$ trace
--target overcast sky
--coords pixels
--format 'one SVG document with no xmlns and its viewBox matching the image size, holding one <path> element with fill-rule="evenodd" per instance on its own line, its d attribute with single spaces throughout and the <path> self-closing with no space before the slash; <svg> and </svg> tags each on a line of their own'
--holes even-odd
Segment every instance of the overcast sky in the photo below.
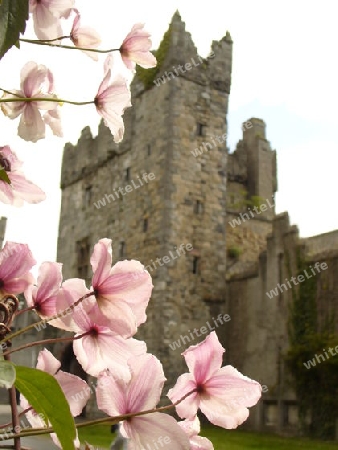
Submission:
<svg viewBox="0 0 338 450">
<path fill-rule="evenodd" d="M 267 123 L 267 138 L 277 151 L 278 165 L 278 193 L 276 197 L 277 212 L 288 211 L 293 224 L 297 224 L 303 237 L 328 232 L 338 227 L 338 210 L 335 197 L 338 143 L 337 130 L 338 78 L 336 22 L 336 0 L 311 1 L 213 0 L 199 4 L 187 0 L 159 2 L 150 0 L 122 2 L 106 0 L 91 2 L 78 1 L 77 6 L 83 16 L 83 22 L 97 29 L 103 37 L 102 48 L 119 47 L 125 36 L 136 22 L 144 22 L 153 37 L 153 48 L 157 47 L 176 9 L 178 9 L 201 55 L 207 56 L 212 40 L 219 40 L 229 30 L 233 39 L 233 72 L 228 119 L 229 129 L 229 145 L 232 151 L 241 135 L 241 123 L 251 117 L 260 117 Z M 47 138 L 36 144 L 27 143 L 17 137 L 18 120 L 12 121 L 0 114 L 0 146 L 10 145 L 25 162 L 24 169 L 27 177 L 40 186 L 47 194 L 47 200 L 38 205 L 28 205 L 18 209 L 0 204 L 0 215 L 8 218 L 6 239 L 29 244 L 38 262 L 55 259 L 60 201 L 59 181 L 63 146 L 65 142 L 76 142 L 83 127 L 90 124 L 95 134 L 99 119 L 93 105 L 82 107 L 63 105 L 62 110 L 64 139 L 56 138 L 48 131 Z M 91 100 L 95 95 L 103 74 L 102 61 L 95 63 L 80 52 L 45 48 L 22 43 L 21 50 L 13 49 L 0 61 L 0 87 L 7 89 L 19 89 L 21 68 L 29 59 L 47 65 L 55 75 L 56 91 L 60 97 L 72 100 Z M 30 26 L 24 37 L 35 37 Z"/>
</svg>

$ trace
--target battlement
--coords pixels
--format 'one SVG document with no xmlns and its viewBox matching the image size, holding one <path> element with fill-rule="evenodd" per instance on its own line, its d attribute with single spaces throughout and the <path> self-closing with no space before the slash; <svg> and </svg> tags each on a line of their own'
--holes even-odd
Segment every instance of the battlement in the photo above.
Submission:
<svg viewBox="0 0 338 450">
<path fill-rule="evenodd" d="M 277 189 L 277 179 L 276 152 L 271 149 L 269 142 L 266 138 L 266 124 L 262 119 L 256 118 L 251 118 L 242 124 L 243 137 L 238 143 L 236 149 L 233 153 L 228 155 L 227 173 L 229 185 L 228 190 L 229 194 L 243 197 L 243 192 L 247 192 L 248 198 L 259 197 L 263 200 L 267 199 L 272 200 Z M 238 204 L 238 197 L 235 201 L 228 203 L 228 212 L 242 211 L 246 204 L 243 203 L 242 208 L 231 208 L 231 203 Z M 270 213 L 263 215 L 270 220 L 274 217 L 274 209 Z"/>
<path fill-rule="evenodd" d="M 136 76 L 133 83 L 138 93 L 158 86 L 176 78 L 182 77 L 192 81 L 203 85 L 207 85 L 211 84 L 213 88 L 229 93 L 231 82 L 232 50 L 232 40 L 229 32 L 219 41 L 212 42 L 210 55 L 206 58 L 202 58 L 198 53 L 190 33 L 186 31 L 185 24 L 182 20 L 180 15 L 177 11 L 173 17 L 168 29 L 163 38 L 158 49 L 154 53 L 158 62 L 155 68 L 146 70 L 138 67 Z"/>
<path fill-rule="evenodd" d="M 195 83 L 201 89 L 205 86 L 205 91 L 199 96 L 199 102 L 204 101 L 206 107 L 210 107 L 210 89 L 221 93 L 222 97 L 226 99 L 230 91 L 232 55 L 232 41 L 229 32 L 219 41 L 212 41 L 211 53 L 208 58 L 200 57 L 189 33 L 185 30 L 185 24 L 176 11 L 157 51 L 155 51 L 158 63 L 154 69 L 144 69 L 137 67 L 137 72 L 131 84 L 132 108 L 128 108 L 124 114 L 125 133 L 123 141 L 119 144 L 115 144 L 109 129 L 101 121 L 97 136 L 94 138 L 89 127 L 84 128 L 76 145 L 67 143 L 64 148 L 61 182 L 62 189 L 74 183 L 95 171 L 109 160 L 131 149 L 133 140 L 139 132 L 138 125 L 145 112 L 145 108 L 153 107 L 157 104 L 160 111 L 168 95 L 168 90 L 177 88 L 188 90 L 188 86 L 179 85 L 179 80 L 183 79 Z M 218 94 L 213 96 L 213 102 L 220 102 Z M 224 116 L 227 112 L 227 101 L 224 101 Z"/>
</svg>

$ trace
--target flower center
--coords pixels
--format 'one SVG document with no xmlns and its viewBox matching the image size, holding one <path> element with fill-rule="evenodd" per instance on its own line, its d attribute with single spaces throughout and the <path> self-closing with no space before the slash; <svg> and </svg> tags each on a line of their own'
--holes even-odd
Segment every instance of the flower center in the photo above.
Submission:
<svg viewBox="0 0 338 450">
<path fill-rule="evenodd" d="M 0 154 L 0 167 L 1 165 L 6 172 L 10 172 L 11 170 L 11 164 L 9 160 L 7 158 L 3 157 Z"/>
<path fill-rule="evenodd" d="M 90 335 L 94 337 L 97 336 L 98 336 L 99 332 L 98 334 L 98 328 L 96 326 L 92 326 L 94 327 L 91 327 L 90 331 Z"/>
<path fill-rule="evenodd" d="M 198 384 L 200 385 L 197 385 L 196 390 L 197 393 L 202 394 L 204 391 L 204 386 L 202 384 Z"/>
</svg>

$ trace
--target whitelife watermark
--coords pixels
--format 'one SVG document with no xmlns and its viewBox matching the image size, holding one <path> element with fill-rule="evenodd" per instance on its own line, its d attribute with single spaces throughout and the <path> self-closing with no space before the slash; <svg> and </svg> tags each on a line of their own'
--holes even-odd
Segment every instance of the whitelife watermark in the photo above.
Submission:
<svg viewBox="0 0 338 450">
<path fill-rule="evenodd" d="M 210 331 L 216 330 L 210 324 L 208 320 L 206 323 L 207 326 L 203 326 L 198 329 L 196 327 L 192 332 L 188 330 L 190 337 L 187 335 L 180 335 L 180 338 L 169 345 L 171 350 L 175 350 L 181 347 L 181 344 L 185 345 L 189 343 L 197 337 L 200 337 Z M 217 329 L 220 323 L 221 325 L 231 320 L 231 317 L 227 314 L 219 314 L 217 318 L 211 317 Z"/>
<path fill-rule="evenodd" d="M 324 355 L 325 353 L 326 359 L 325 358 L 323 354 L 315 354 L 313 359 L 303 363 L 304 366 L 308 369 L 312 368 L 310 367 L 315 367 L 318 362 L 318 364 L 325 361 L 331 357 L 334 356 L 336 356 L 338 353 L 338 345 L 334 348 L 331 347 L 327 350 L 330 352 L 331 356 L 329 356 L 326 350 L 324 348 L 323 351 Z M 334 353 L 334 349 L 337 352 L 337 353 Z"/>
<path fill-rule="evenodd" d="M 211 136 L 209 140 L 205 142 L 202 143 L 202 145 L 190 151 L 192 155 L 196 158 L 204 153 L 217 147 L 218 144 L 222 144 L 225 143 L 228 135 L 226 133 L 220 136 L 214 136 L 216 137 Z M 248 121 L 242 124 L 242 131 L 244 131 L 248 129 L 251 129 L 253 126 L 252 122 Z M 217 144 L 215 141 L 216 138 Z"/>
<path fill-rule="evenodd" d="M 249 211 L 245 213 L 240 213 L 239 216 L 241 218 L 236 218 L 231 221 L 227 222 L 232 226 L 230 227 L 234 228 L 239 225 L 243 222 L 245 222 L 250 219 L 255 217 L 251 208 L 248 208 Z M 260 214 L 263 212 L 267 211 L 268 207 L 272 209 L 275 205 L 273 202 L 272 205 L 268 199 L 266 199 L 266 203 L 261 203 L 259 207 L 256 206 L 252 208 L 255 212 L 256 214 Z M 251 218 L 249 215 L 250 212 Z"/>
<path fill-rule="evenodd" d="M 144 269 L 150 272 L 157 269 L 158 266 L 163 266 L 178 258 L 186 253 L 186 251 L 189 252 L 193 250 L 193 246 L 189 243 L 185 244 L 181 244 L 179 247 L 175 246 L 173 251 L 171 250 L 170 250 L 168 255 L 163 256 L 162 258 L 157 258 L 154 262 L 152 258 L 151 260 L 151 264 L 146 265 L 145 264 Z M 138 278 L 142 273 L 143 272 L 134 272 L 133 275 L 134 278 Z"/>
<path fill-rule="evenodd" d="M 191 244 L 187 243 L 188 244 L 182 244 L 178 247 L 175 246 L 175 248 L 174 252 L 170 250 L 168 255 L 166 255 L 161 258 L 156 258 L 156 264 L 152 259 L 151 261 L 151 265 L 146 265 L 145 268 L 148 272 L 151 271 L 155 270 L 157 268 L 157 264 L 160 266 L 164 266 L 164 264 L 168 264 L 172 261 L 183 255 L 187 252 L 189 252 L 194 249 L 193 248 Z M 160 261 L 163 260 L 163 263 Z"/>
<path fill-rule="evenodd" d="M 107 202 L 110 203 L 115 200 L 121 198 L 128 193 L 130 193 L 151 181 L 155 180 L 155 175 L 151 171 L 149 174 L 145 173 L 142 176 L 142 181 L 139 175 L 136 180 L 131 180 L 129 185 L 128 184 L 123 187 L 121 187 L 117 190 L 113 189 L 114 193 L 108 194 L 104 194 L 106 196 L 96 202 L 94 202 L 94 206 L 98 209 L 102 207 L 106 206 Z"/>
<path fill-rule="evenodd" d="M 289 289 L 303 282 L 307 279 L 312 278 L 312 276 L 316 276 L 322 270 L 326 270 L 328 267 L 327 263 L 323 262 L 321 263 L 317 262 L 314 264 L 314 268 L 310 265 L 309 268 L 313 275 L 309 275 L 306 269 L 302 272 L 306 275 L 305 276 L 301 274 L 296 277 L 291 277 L 290 280 L 294 283 L 292 287 L 290 281 L 286 278 L 285 280 L 286 284 L 282 283 L 282 284 L 278 283 L 276 288 L 271 290 L 269 291 L 271 292 L 266 292 L 266 294 L 271 300 L 274 296 L 278 296 L 280 290 L 280 293 Z M 317 274 L 314 270 L 315 269 L 317 270 Z"/>
<path fill-rule="evenodd" d="M 2 440 L 6 440 L 12 437 L 15 437 L 14 434 L 18 434 L 26 429 L 31 429 L 31 425 L 29 423 L 25 424 L 26 423 L 22 420 L 21 420 L 19 425 L 14 426 L 9 426 L 6 428 L 0 430 L 0 441 Z M 45 418 L 44 414 L 40 413 L 38 414 L 37 414 L 43 422 L 45 422 Z"/>
<path fill-rule="evenodd" d="M 218 144 L 222 144 L 222 143 L 226 142 L 227 137 L 226 133 L 221 136 L 219 136 L 211 137 L 209 142 L 208 142 L 203 142 L 201 146 L 196 148 L 195 149 L 190 151 L 191 153 L 195 158 L 202 155 L 203 153 L 213 149 L 217 146 L 217 142 L 216 144 L 215 139 L 217 140 Z M 211 140 L 212 143 L 210 143 Z"/>
<path fill-rule="evenodd" d="M 194 58 L 192 57 L 189 62 L 185 63 L 184 66 L 179 64 L 178 66 L 172 66 L 173 68 L 173 72 L 169 71 L 165 71 L 164 75 L 161 77 L 156 78 L 153 82 L 156 86 L 160 86 L 161 84 L 165 84 L 166 82 L 176 78 L 183 74 L 204 63 L 204 59 L 199 56 L 197 56 L 198 61 L 200 62 L 196 62 Z M 215 55 L 212 51 L 209 56 L 209 58 L 213 58 Z"/>
<path fill-rule="evenodd" d="M 151 446 L 148 442 L 146 446 L 147 447 L 142 447 L 142 450 L 159 450 L 165 446 L 171 443 L 171 440 L 169 436 L 159 436 L 157 440 L 153 440 L 153 444 Z"/>
</svg>

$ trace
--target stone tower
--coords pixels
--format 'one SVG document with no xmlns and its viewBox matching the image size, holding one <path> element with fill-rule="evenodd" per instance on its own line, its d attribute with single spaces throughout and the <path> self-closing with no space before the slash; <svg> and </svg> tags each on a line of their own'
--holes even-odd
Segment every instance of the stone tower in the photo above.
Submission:
<svg viewBox="0 0 338 450">
<path fill-rule="evenodd" d="M 189 332 L 206 324 L 215 314 L 224 313 L 225 273 L 225 221 L 226 149 L 227 115 L 231 73 L 232 43 L 229 33 L 220 41 L 212 43 L 211 54 L 206 60 L 200 57 L 178 13 L 175 13 L 158 51 L 159 65 L 151 75 L 153 79 L 144 81 L 145 71 L 140 71 L 132 83 L 132 106 L 124 115 L 126 132 L 122 144 L 115 144 L 109 131 L 101 122 L 97 137 L 92 136 L 88 127 L 84 129 L 76 146 L 67 143 L 64 150 L 61 181 L 62 199 L 58 244 L 58 261 L 62 261 L 64 277 L 82 277 L 90 281 L 91 274 L 89 260 L 94 245 L 100 238 L 107 237 L 113 239 L 113 258 L 117 261 L 123 259 L 137 259 L 145 265 L 153 278 L 154 290 L 147 312 L 149 321 L 140 328 L 138 336 L 147 342 L 149 352 L 156 354 L 164 365 L 166 375 L 172 384 L 184 366 L 180 353 L 191 343 L 195 344 L 206 336 L 198 338 Z M 180 339 L 183 334 L 189 338 L 180 343 L 181 348 L 174 350 L 168 345 Z M 203 157 L 194 157 L 193 150 L 197 147 L 206 149 Z"/>
<path fill-rule="evenodd" d="M 175 13 L 156 55 L 159 63 L 155 70 L 138 72 L 132 83 L 132 108 L 127 110 L 124 117 L 126 131 L 122 144 L 115 144 L 109 131 L 101 122 L 97 137 L 92 136 L 88 127 L 84 129 L 76 146 L 67 143 L 64 150 L 61 181 L 62 199 L 58 245 L 58 261 L 62 261 L 64 277 L 82 277 L 90 281 L 91 274 L 89 260 L 94 245 L 100 238 L 107 237 L 113 239 L 113 257 L 115 261 L 123 259 L 137 259 L 145 265 L 153 278 L 154 290 L 147 312 L 149 321 L 140 328 L 137 336 L 147 342 L 148 350 L 160 358 L 171 386 L 184 368 L 181 352 L 191 344 L 196 344 L 206 336 L 197 337 L 192 331 L 200 328 L 219 314 L 225 314 L 225 212 L 227 115 L 231 76 L 232 42 L 229 34 L 219 41 L 212 44 L 210 57 L 201 58 L 179 14 Z M 203 149 L 203 156 L 196 157 L 192 151 L 197 148 Z M 174 341 L 179 341 L 180 348 L 173 348 Z"/>
</svg>

